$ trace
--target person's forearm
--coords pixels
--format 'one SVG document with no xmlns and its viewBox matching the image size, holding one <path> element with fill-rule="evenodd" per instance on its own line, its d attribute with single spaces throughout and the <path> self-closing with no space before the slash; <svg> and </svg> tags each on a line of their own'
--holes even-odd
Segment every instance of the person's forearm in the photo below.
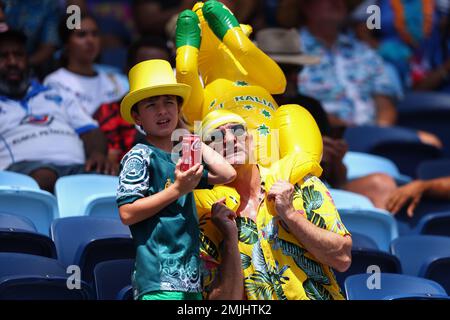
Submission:
<svg viewBox="0 0 450 320">
<path fill-rule="evenodd" d="M 104 155 L 107 155 L 107 143 L 106 138 L 102 131 L 99 130 L 101 129 L 95 129 L 90 131 L 89 131 L 81 135 L 80 136 L 83 142 L 86 155 L 88 157 L 93 154 L 91 153 L 98 152 Z"/>
<path fill-rule="evenodd" d="M 377 119 L 376 121 L 378 125 L 383 126 L 391 126 L 395 124 L 397 120 L 397 112 L 395 106 L 389 97 L 385 96 L 378 95 L 374 97 L 377 110 Z"/>
<path fill-rule="evenodd" d="M 174 184 L 172 184 L 167 188 L 153 195 L 143 198 L 139 199 L 132 203 L 123 205 L 119 207 L 119 211 L 122 222 L 127 225 L 132 225 L 142 221 L 146 219 L 150 218 L 159 212 L 171 203 L 175 201 L 182 196 L 181 192 L 178 190 Z"/>
<path fill-rule="evenodd" d="M 293 212 L 286 215 L 283 219 L 293 234 L 300 243 L 323 264 L 330 266 L 340 272 L 345 272 L 349 267 L 351 263 L 351 248 L 352 244 L 350 236 L 342 236 L 333 232 L 315 226 L 304 217 L 297 212 Z"/>
<path fill-rule="evenodd" d="M 446 178 L 441 178 L 425 181 L 423 181 L 425 189 L 425 195 L 429 197 L 439 199 L 446 200 L 450 200 L 450 177 L 444 177 Z"/>
<path fill-rule="evenodd" d="M 223 243 L 222 256 L 222 261 L 219 267 L 219 269 L 216 282 L 208 296 L 208 300 L 239 300 L 243 298 L 244 290 L 244 284 L 240 254 L 238 246 L 238 239 L 225 239 Z"/>
<path fill-rule="evenodd" d="M 233 181 L 236 176 L 236 172 L 232 166 L 218 153 L 210 147 L 203 143 L 202 144 L 202 154 L 203 160 L 208 166 L 209 172 L 208 179 L 208 183 L 212 185 L 221 184 L 225 184 Z"/>
<path fill-rule="evenodd" d="M 347 181 L 347 169 L 345 165 L 341 162 L 336 165 L 328 164 L 330 163 L 325 163 L 321 164 L 324 170 L 323 176 L 326 181 L 334 188 L 339 188 L 343 186 Z"/>
</svg>

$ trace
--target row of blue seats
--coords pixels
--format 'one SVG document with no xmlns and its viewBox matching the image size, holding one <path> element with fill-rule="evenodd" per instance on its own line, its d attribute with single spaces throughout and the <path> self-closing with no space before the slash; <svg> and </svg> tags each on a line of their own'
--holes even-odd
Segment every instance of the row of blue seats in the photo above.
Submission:
<svg viewBox="0 0 450 320">
<path fill-rule="evenodd" d="M 45 286 L 48 290 L 67 290 L 66 281 L 71 274 L 67 272 L 69 266 L 76 265 L 80 267 L 80 284 L 84 289 L 74 296 L 77 300 L 83 298 L 114 299 L 122 289 L 122 295 L 131 296 L 130 281 L 134 262 L 133 258 L 134 254 L 130 239 L 123 232 L 114 220 L 75 217 L 62 219 L 52 228 L 57 249 L 58 256 L 45 257 L 26 253 L 0 253 L 0 299 L 13 298 L 43 298 L 42 294 L 47 290 L 40 290 L 41 296 L 29 288 Z M 353 237 L 352 264 L 349 270 L 344 273 L 336 273 L 337 280 L 342 287 L 356 274 L 368 273 L 369 267 L 376 266 L 381 273 L 396 273 L 400 277 L 402 272 L 405 279 L 416 277 L 423 277 L 437 282 L 450 294 L 450 238 L 431 236 L 406 237 L 395 240 L 392 244 L 392 254 L 378 250 L 372 240 L 364 235 L 354 233 Z M 28 282 L 27 291 L 16 289 L 3 292 L 3 288 L 9 288 Z M 396 293 L 413 293 L 418 294 L 423 292 L 403 292 L 399 287 Z M 387 288 L 385 280 L 381 280 L 383 289 Z M 68 297 L 62 294 L 60 298 L 73 298 L 71 293 Z M 20 248 L 13 246 L 8 247 L 9 251 Z M 109 230 L 98 230 L 102 227 Z M 120 233 L 114 235 L 113 230 Z M 1 241 L 7 245 L 8 241 Z M 349 299 L 354 299 L 350 294 Z"/>
</svg>

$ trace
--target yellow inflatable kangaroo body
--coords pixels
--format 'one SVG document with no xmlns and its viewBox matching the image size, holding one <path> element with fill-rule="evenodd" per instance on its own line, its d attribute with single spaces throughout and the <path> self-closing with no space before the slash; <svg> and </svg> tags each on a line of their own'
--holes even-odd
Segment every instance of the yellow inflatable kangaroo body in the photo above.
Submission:
<svg viewBox="0 0 450 320">
<path fill-rule="evenodd" d="M 192 87 L 191 95 L 181 113 L 183 121 L 193 129 L 195 121 L 200 121 L 210 112 L 217 109 L 226 109 L 243 117 L 253 137 L 255 148 L 255 157 L 259 165 L 267 167 L 293 151 L 300 152 L 305 159 L 320 162 L 322 151 L 322 142 L 320 132 L 313 118 L 308 111 L 297 105 L 286 105 L 279 107 L 271 95 L 284 93 L 286 82 L 285 76 L 277 64 L 254 44 L 248 37 L 252 27 L 239 24 L 232 13 L 221 2 L 209 0 L 205 3 L 199 2 L 190 10 L 183 11 L 178 18 L 176 42 L 177 46 L 176 63 L 178 82 L 187 84 Z"/>
</svg>

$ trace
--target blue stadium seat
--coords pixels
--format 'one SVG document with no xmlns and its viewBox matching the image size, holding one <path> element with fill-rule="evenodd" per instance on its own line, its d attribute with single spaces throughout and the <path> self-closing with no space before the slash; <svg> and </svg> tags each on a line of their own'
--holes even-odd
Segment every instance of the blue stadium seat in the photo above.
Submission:
<svg viewBox="0 0 450 320">
<path fill-rule="evenodd" d="M 126 286 L 131 284 L 131 277 L 134 267 L 134 259 L 121 259 L 119 260 L 104 261 L 96 265 L 94 269 L 94 280 L 98 300 L 115 300 L 120 290 Z"/>
<path fill-rule="evenodd" d="M 436 134 L 441 139 L 444 144 L 444 153 L 448 158 L 450 155 L 450 127 L 448 124 L 448 120 L 450 117 L 450 95 L 445 93 L 431 92 L 411 92 L 404 96 L 406 97 L 398 107 L 399 115 L 398 120 L 398 124 L 405 127 L 423 130 Z"/>
<path fill-rule="evenodd" d="M 419 112 L 420 111 L 450 110 L 450 94 L 446 93 L 435 92 L 425 91 L 411 91 L 406 94 L 404 98 L 398 106 L 399 112 L 403 114 Z"/>
<path fill-rule="evenodd" d="M 93 174 L 80 174 L 78 175 L 74 175 L 62 177 L 58 179 L 55 185 L 55 193 L 58 203 L 60 217 L 80 216 L 86 214 L 86 207 L 90 204 L 86 202 L 87 198 L 95 199 L 95 195 L 102 196 L 108 195 L 115 196 L 118 183 L 118 177 L 112 176 Z"/>
<path fill-rule="evenodd" d="M 350 276 L 345 281 L 345 289 L 348 300 L 375 300 L 390 299 L 394 296 L 399 294 L 412 296 L 425 295 L 433 298 L 433 296 L 440 297 L 447 295 L 443 287 L 435 282 L 430 280 L 401 274 L 379 273 L 379 286 L 374 289 L 369 289 L 368 283 L 374 286 L 378 283 L 375 280 L 377 275 L 364 273 Z"/>
<path fill-rule="evenodd" d="M 40 190 L 39 186 L 35 180 L 31 177 L 30 176 L 14 172 L 0 170 L 0 186 L 26 187 L 27 188 L 31 189 Z"/>
<path fill-rule="evenodd" d="M 360 194 L 355 193 L 348 191 L 337 189 L 330 188 L 329 191 L 338 210 L 343 209 L 370 209 L 374 208 L 374 206 L 370 199 Z"/>
<path fill-rule="evenodd" d="M 356 232 L 352 232 L 351 236 L 352 238 L 352 249 L 359 249 L 357 250 L 364 249 L 370 249 L 377 250 L 379 249 L 377 243 L 370 237 L 366 235 Z"/>
<path fill-rule="evenodd" d="M 383 300 L 450 300 L 450 296 L 444 295 L 439 295 L 419 294 L 396 294 L 394 295 L 390 295 L 383 298 Z"/>
<path fill-rule="evenodd" d="M 117 295 L 116 300 L 133 300 L 133 289 L 131 285 L 129 285 L 121 289 Z"/>
<path fill-rule="evenodd" d="M 417 176 L 419 179 L 426 180 L 444 177 L 450 177 L 450 159 L 437 159 L 439 160 L 426 161 L 421 163 L 418 167 L 417 172 Z"/>
<path fill-rule="evenodd" d="M 374 147 L 388 142 L 405 143 L 420 143 L 419 137 L 417 135 L 416 131 L 407 128 L 397 127 L 362 126 L 348 127 L 345 134 L 345 139 L 349 145 L 349 150 L 366 153 L 371 153 Z"/>
<path fill-rule="evenodd" d="M 421 218 L 415 230 L 417 234 L 436 235 L 445 236 L 450 237 L 450 211 L 446 212 L 430 213 Z"/>
<path fill-rule="evenodd" d="M 58 211 L 56 199 L 53 195 L 45 191 L 28 189 L 23 188 L 0 186 L 0 210 L 3 213 L 25 217 L 32 221 L 39 233 L 48 235 L 51 222 L 58 217 Z"/>
<path fill-rule="evenodd" d="M 366 235 L 376 242 L 378 249 L 389 253 L 389 247 L 392 240 L 398 237 L 398 230 L 396 221 L 390 214 L 384 211 L 375 209 L 339 209 L 339 213 L 342 221 L 345 226 L 350 232 L 350 233 L 355 232 Z"/>
<path fill-rule="evenodd" d="M 342 289 L 346 278 L 352 275 L 358 274 L 367 273 L 370 266 L 375 266 L 379 268 L 380 272 L 385 273 L 401 273 L 401 268 L 400 261 L 394 256 L 386 252 L 370 249 L 352 249 L 352 262 L 350 268 L 346 271 L 342 273 L 338 272 L 335 272 L 336 279 Z"/>
<path fill-rule="evenodd" d="M 81 216 L 83 217 L 73 217 L 61 218 L 54 221 L 51 227 L 51 235 L 56 246 L 58 258 L 62 265 L 66 266 L 73 265 L 79 265 L 82 271 L 82 279 L 89 283 L 93 282 L 93 271 L 96 264 L 103 261 L 109 260 L 135 258 L 135 251 L 129 229 L 119 221 L 113 219 L 97 218 Z"/>
<path fill-rule="evenodd" d="M 430 145 L 422 143 L 389 143 L 391 142 L 378 145 L 371 150 L 371 153 L 386 157 L 394 162 L 402 173 L 411 177 L 415 177 L 417 169 L 421 162 L 442 158 L 442 150 Z"/>
<path fill-rule="evenodd" d="M 431 258 L 426 262 L 422 266 L 420 273 L 419 273 L 421 277 L 429 279 L 435 281 L 444 287 L 448 294 L 450 295 L 450 257 L 444 257 L 442 258 Z"/>
<path fill-rule="evenodd" d="M 66 272 L 66 270 L 57 260 L 45 257 L 20 253 L 0 253 L 0 300 L 7 299 L 19 299 L 23 300 L 36 299 L 88 299 L 92 297 L 91 289 L 85 282 L 80 282 L 81 290 L 69 290 L 67 286 L 67 280 L 69 276 Z"/>
<path fill-rule="evenodd" d="M 438 236 L 418 235 L 420 236 L 407 236 L 401 237 L 393 241 L 391 245 L 391 252 L 400 259 L 402 267 L 403 273 L 409 275 L 418 276 L 424 263 L 428 263 L 430 258 L 450 257 L 450 238 Z"/>
<path fill-rule="evenodd" d="M 0 228 L 5 229 L 18 229 L 33 232 L 37 232 L 36 228 L 31 220 L 26 217 L 22 216 L 13 215 L 4 213 L 0 213 Z"/>
<path fill-rule="evenodd" d="M 73 300 L 91 300 L 93 299 L 91 287 L 83 281 L 79 281 L 79 288 L 70 291 L 67 286 L 68 277 L 44 276 L 15 276 L 5 277 L 0 279 L 0 300 Z"/>
<path fill-rule="evenodd" d="M 366 153 L 349 151 L 345 155 L 343 161 L 347 168 L 347 179 L 351 180 L 363 177 L 371 174 L 378 173 L 384 173 L 390 176 L 395 179 L 397 183 L 402 184 L 408 183 L 412 180 L 411 177 L 406 176 L 401 174 L 398 169 L 396 165 L 389 159 L 374 155 Z"/>
<path fill-rule="evenodd" d="M 120 217 L 116 200 L 116 195 L 106 194 L 98 194 L 85 198 L 85 215 L 102 218 L 109 218 L 116 219 L 120 220 Z"/>
<path fill-rule="evenodd" d="M 436 159 L 442 156 L 442 151 L 430 145 L 425 144 L 421 142 L 415 130 L 399 127 L 358 126 L 349 128 L 346 132 L 345 138 L 349 145 L 349 150 L 375 154 L 389 159 L 394 162 L 399 169 L 401 173 L 411 177 L 415 177 L 417 166 L 422 162 L 428 160 Z"/>
<path fill-rule="evenodd" d="M 56 249 L 54 244 L 52 240 L 47 236 L 39 233 L 10 228 L 6 229 L 0 228 L 0 252 L 11 252 L 24 253 L 42 256 L 52 258 L 56 258 Z"/>
</svg>

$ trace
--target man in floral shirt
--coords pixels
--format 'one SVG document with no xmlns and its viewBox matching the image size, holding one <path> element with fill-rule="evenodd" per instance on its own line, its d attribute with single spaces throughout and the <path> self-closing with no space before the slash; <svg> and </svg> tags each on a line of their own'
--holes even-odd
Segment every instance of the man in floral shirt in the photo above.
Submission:
<svg viewBox="0 0 450 320">
<path fill-rule="evenodd" d="M 316 1 L 304 0 L 303 11 L 306 17 L 306 27 L 300 30 L 302 50 L 305 54 L 321 57 L 320 63 L 316 65 L 306 66 L 299 76 L 299 93 L 311 96 L 321 101 L 325 109 L 331 116 L 332 124 L 362 125 L 367 124 L 373 124 L 389 126 L 394 124 L 396 119 L 396 112 L 394 103 L 400 94 L 387 73 L 382 60 L 373 50 L 352 36 L 340 33 L 340 29 L 346 18 L 347 14 L 344 0 L 320 0 Z"/>
<path fill-rule="evenodd" d="M 246 129 L 246 123 L 240 116 L 224 110 L 217 110 L 210 113 L 203 121 L 203 138 L 207 140 L 208 135 L 214 136 L 213 149 L 218 150 L 215 143 L 223 143 L 225 159 L 233 165 L 237 173 L 236 181 L 224 186 L 216 186 L 211 190 L 196 190 L 194 194 L 199 218 L 201 257 L 204 262 L 204 288 L 206 296 L 210 299 L 240 299 L 244 297 L 248 299 L 305 300 L 340 300 L 344 299 L 332 269 L 342 272 L 348 269 L 351 263 L 351 252 L 352 242 L 350 234 L 342 223 L 333 201 L 326 187 L 318 178 L 322 171 L 319 164 L 297 152 L 288 155 L 266 168 L 250 163 L 251 136 Z M 229 225 L 226 230 L 216 228 L 212 222 L 215 215 L 228 215 L 230 224 L 235 223 L 234 227 Z M 219 139 L 221 132 L 223 140 Z"/>
</svg>

